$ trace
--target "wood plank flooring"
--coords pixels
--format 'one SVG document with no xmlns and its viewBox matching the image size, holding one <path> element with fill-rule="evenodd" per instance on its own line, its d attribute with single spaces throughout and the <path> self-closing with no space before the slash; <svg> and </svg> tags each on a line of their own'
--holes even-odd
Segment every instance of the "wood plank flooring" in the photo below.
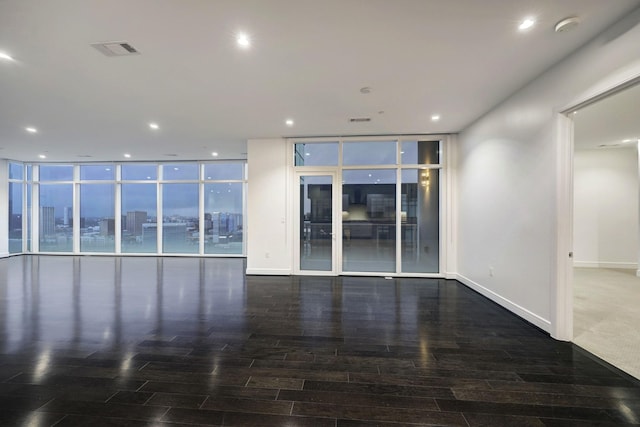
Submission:
<svg viewBox="0 0 640 427">
<path fill-rule="evenodd" d="M 354 277 L 245 277 L 243 259 L 121 257 L 23 256 L 0 260 L 0 425 L 57 426 L 261 426 L 394 427 L 436 425 L 447 426 L 618 426 L 640 424 L 640 383 L 606 366 L 572 345 L 557 341 L 455 281 L 428 279 L 393 279 Z"/>
</svg>

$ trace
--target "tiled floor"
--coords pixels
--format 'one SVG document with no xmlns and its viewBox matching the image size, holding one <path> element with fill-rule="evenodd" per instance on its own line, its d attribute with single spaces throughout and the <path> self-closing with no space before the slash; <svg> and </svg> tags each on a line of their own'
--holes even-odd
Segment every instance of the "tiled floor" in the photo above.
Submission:
<svg viewBox="0 0 640 427">
<path fill-rule="evenodd" d="M 579 345 L 635 377 L 640 378 L 640 280 L 635 274 L 635 270 L 584 268 L 575 268 L 574 273 L 574 341 Z"/>
<path fill-rule="evenodd" d="M 640 422 L 640 384 L 594 362 L 570 344 L 558 342 L 454 281 L 415 279 L 284 277 L 244 277 L 242 259 L 70 257 L 27 256 L 0 260 L 0 425 L 112 426 L 177 425 L 252 426 L 329 426 L 334 427 L 442 425 L 461 426 L 618 426 Z"/>
</svg>

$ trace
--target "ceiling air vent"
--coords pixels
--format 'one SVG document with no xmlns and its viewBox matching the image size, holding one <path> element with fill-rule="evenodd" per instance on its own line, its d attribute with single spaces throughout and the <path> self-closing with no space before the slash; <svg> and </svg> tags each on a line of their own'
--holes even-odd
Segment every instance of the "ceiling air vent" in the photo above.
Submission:
<svg viewBox="0 0 640 427">
<path fill-rule="evenodd" d="M 126 42 L 105 42 L 103 43 L 92 43 L 91 45 L 106 56 L 112 57 L 113 56 L 124 56 L 135 55 L 139 54 L 139 51 L 135 49 L 132 45 Z"/>
<path fill-rule="evenodd" d="M 371 118 L 367 117 L 362 117 L 360 118 L 351 118 L 350 117 L 349 122 L 353 123 L 370 122 L 371 120 Z"/>
</svg>

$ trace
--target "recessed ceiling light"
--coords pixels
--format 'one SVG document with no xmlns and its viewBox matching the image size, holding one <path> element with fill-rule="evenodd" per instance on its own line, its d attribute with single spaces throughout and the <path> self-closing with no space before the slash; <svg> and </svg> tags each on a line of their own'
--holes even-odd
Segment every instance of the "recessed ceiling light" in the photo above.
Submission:
<svg viewBox="0 0 640 427">
<path fill-rule="evenodd" d="M 42 159 L 45 159 L 46 157 L 46 155 L 42 154 L 41 153 L 38 157 Z"/>
<path fill-rule="evenodd" d="M 149 128 L 154 130 L 158 130 L 159 129 L 159 125 L 157 123 L 153 122 L 152 122 L 150 123 L 149 124 Z"/>
<path fill-rule="evenodd" d="M 127 153 L 125 153 L 124 156 L 126 158 L 130 158 L 131 156 L 131 154 Z"/>
<path fill-rule="evenodd" d="M 25 130 L 30 133 L 36 133 L 39 131 L 34 127 L 26 127 Z"/>
<path fill-rule="evenodd" d="M 244 33 L 239 33 L 236 40 L 238 45 L 239 46 L 244 49 L 246 49 L 250 47 L 250 40 L 248 35 Z"/>
<path fill-rule="evenodd" d="M 439 121 L 441 117 L 439 116 L 441 115 L 435 114 L 431 116 L 431 120 L 434 121 Z"/>
<path fill-rule="evenodd" d="M 285 122 L 286 125 L 290 127 L 292 127 L 294 125 L 294 121 L 291 119 L 287 119 Z"/>
<path fill-rule="evenodd" d="M 212 152 L 211 155 L 215 157 L 217 157 L 219 155 L 218 152 Z"/>
<path fill-rule="evenodd" d="M 621 142 L 625 143 L 632 143 L 638 141 L 638 139 L 634 138 L 629 138 L 631 139 L 626 139 Z"/>
<path fill-rule="evenodd" d="M 536 21 L 532 18 L 526 18 L 519 24 L 518 28 L 520 31 L 524 31 L 529 29 L 534 26 L 535 22 Z"/>
<path fill-rule="evenodd" d="M 4 52 L 0 52 L 0 59 L 10 61 L 14 61 L 14 58 L 9 55 L 8 54 Z"/>
</svg>

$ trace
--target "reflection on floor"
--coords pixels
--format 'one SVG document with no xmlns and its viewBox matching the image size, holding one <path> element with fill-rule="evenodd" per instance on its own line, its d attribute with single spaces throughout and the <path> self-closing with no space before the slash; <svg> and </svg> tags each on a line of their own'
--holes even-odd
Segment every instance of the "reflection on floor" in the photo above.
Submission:
<svg viewBox="0 0 640 427">
<path fill-rule="evenodd" d="M 432 425 L 455 426 L 619 426 L 640 422 L 640 385 L 595 362 L 570 343 L 559 342 L 458 283 L 436 279 L 393 279 L 362 277 L 284 277 L 244 276 L 244 259 L 125 257 L 24 256 L 0 260 L 0 425 L 5 426 L 239 426 L 398 427 Z"/>
<path fill-rule="evenodd" d="M 639 379 L 640 377 L 640 278 L 636 277 L 635 270 L 582 268 L 574 268 L 574 342 L 587 350 Z"/>
</svg>

